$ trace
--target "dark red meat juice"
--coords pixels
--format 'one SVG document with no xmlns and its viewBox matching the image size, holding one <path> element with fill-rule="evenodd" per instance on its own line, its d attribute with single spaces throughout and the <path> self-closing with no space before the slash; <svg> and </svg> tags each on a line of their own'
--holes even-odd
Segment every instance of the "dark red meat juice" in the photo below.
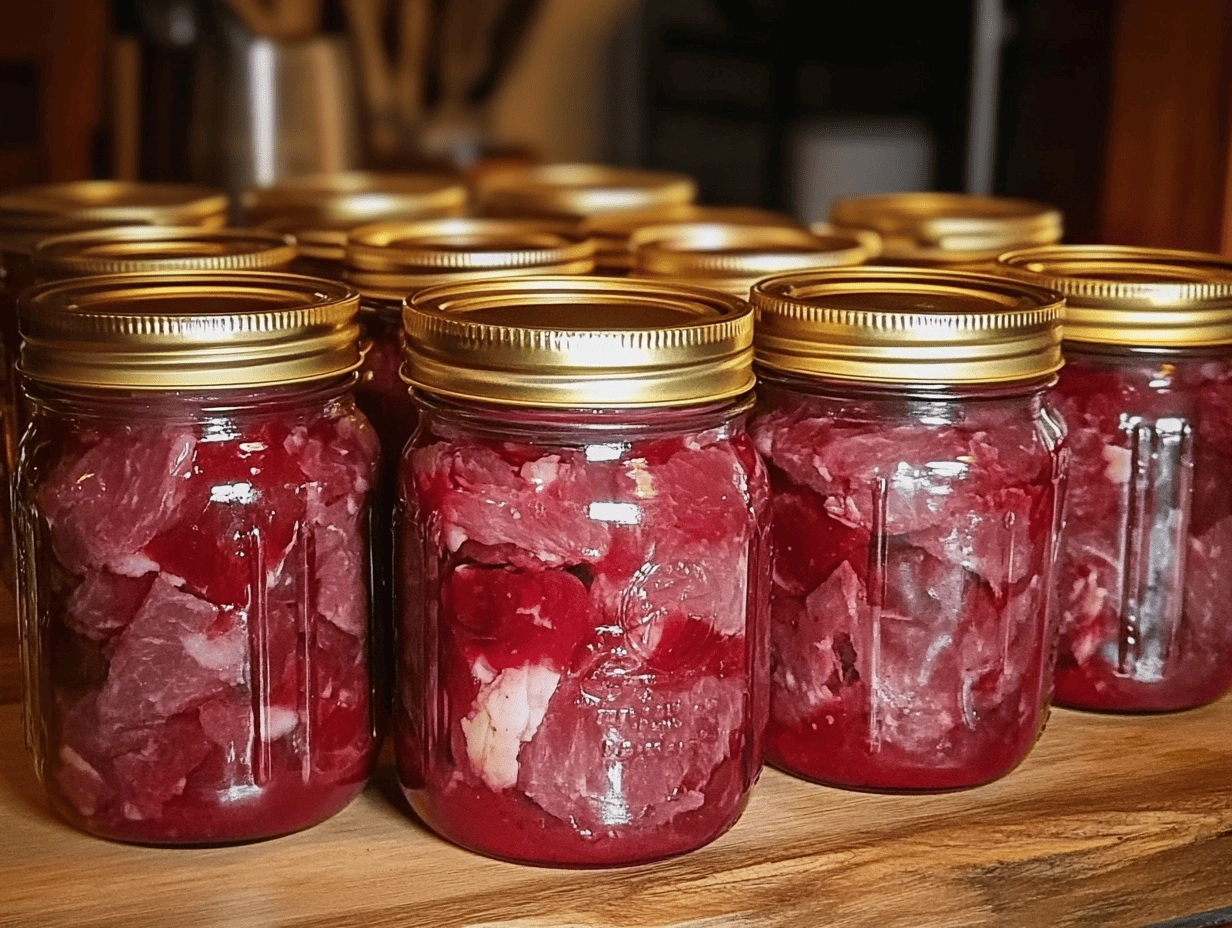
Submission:
<svg viewBox="0 0 1232 928">
<path fill-rule="evenodd" d="M 766 711 L 765 602 L 767 488 L 764 470 L 744 429 L 752 320 L 743 301 L 697 290 L 615 281 L 545 278 L 540 281 L 463 285 L 421 293 L 407 312 L 407 369 L 415 383 L 423 419 L 401 465 L 399 526 L 399 685 L 395 708 L 395 745 L 401 782 L 416 813 L 443 837 L 491 856 L 547 865 L 602 866 L 650 861 L 701 847 L 733 825 L 760 770 L 760 735 Z M 675 328 L 680 376 L 664 376 L 659 331 Z M 482 305 L 488 327 L 476 341 L 466 339 L 468 310 Z M 523 347 L 502 356 L 472 346 L 487 338 Z M 550 334 L 525 327 L 550 318 Z M 437 364 L 449 351 L 454 368 Z"/>
<path fill-rule="evenodd" d="M 1057 383 L 1056 402 L 1069 427 L 1072 464 L 1068 516 L 1059 556 L 1058 588 L 1062 622 L 1055 699 L 1066 706 L 1107 711 L 1155 712 L 1191 708 L 1217 699 L 1232 686 L 1232 627 L 1227 606 L 1232 578 L 1232 264 L 1217 256 L 1143 249 L 1069 246 L 1012 253 L 1001 262 L 1007 273 L 1038 280 L 1069 295 L 1066 351 L 1068 362 Z"/>
<path fill-rule="evenodd" d="M 369 673 L 368 500 L 376 477 L 377 437 L 353 403 L 351 369 L 358 360 L 355 294 L 344 287 L 285 275 L 103 278 L 38 288 L 22 302 L 31 422 L 23 442 L 17 489 L 26 656 L 28 738 L 53 805 L 76 826 L 106 837 L 145 843 L 226 843 L 275 835 L 312 825 L 339 811 L 363 788 L 375 757 Z M 233 338 L 225 357 L 209 359 L 210 334 L 225 328 Z M 71 357 L 56 338 L 93 339 L 88 357 Z M 121 333 L 97 321 L 103 312 L 122 316 Z M 138 340 L 126 333 L 159 327 L 162 338 Z M 196 329 L 166 323 L 199 313 Z"/>
<path fill-rule="evenodd" d="M 751 430 L 771 476 L 774 550 L 771 619 L 771 714 L 766 755 L 777 767 L 819 782 L 861 789 L 904 791 L 977 786 L 1006 774 L 1029 752 L 1045 720 L 1056 631 L 1050 606 L 1051 572 L 1064 488 L 1063 428 L 1042 396 L 1059 364 L 1059 301 L 1046 292 L 980 276 L 945 272 L 869 269 L 859 274 L 836 271 L 785 276 L 758 284 L 760 399 Z M 966 359 L 918 349 L 943 339 L 962 347 Z"/>
</svg>

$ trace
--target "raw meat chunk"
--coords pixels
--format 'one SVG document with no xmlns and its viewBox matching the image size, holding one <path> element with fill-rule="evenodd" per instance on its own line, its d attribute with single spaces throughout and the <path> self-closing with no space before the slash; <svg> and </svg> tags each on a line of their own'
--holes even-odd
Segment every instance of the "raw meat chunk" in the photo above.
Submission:
<svg viewBox="0 0 1232 928">
<path fill-rule="evenodd" d="M 414 451 L 416 480 L 424 508 L 433 512 L 440 544 L 455 553 L 468 539 L 490 547 L 509 543 L 545 565 L 556 566 L 594 562 L 605 555 L 611 538 L 608 523 L 590 518 L 590 503 L 605 496 L 586 485 L 587 468 L 579 468 L 576 461 L 544 460 L 531 472 L 507 463 L 495 452 L 482 447 L 456 449 L 441 443 Z"/>
<path fill-rule="evenodd" d="M 107 640 L 129 625 L 149 591 L 153 576 L 134 578 L 120 576 L 104 571 L 90 571 L 69 597 L 64 624 L 74 632 L 95 640 Z"/>
<path fill-rule="evenodd" d="M 39 489 L 39 506 L 50 524 L 53 547 L 60 562 L 73 573 L 84 573 L 91 568 L 107 568 L 122 575 L 139 576 L 159 568 L 139 553 L 152 538 L 175 521 L 187 490 L 187 482 L 193 468 L 196 438 L 187 430 L 150 431 L 133 427 L 104 438 L 57 469 Z"/>
<path fill-rule="evenodd" d="M 99 695 L 98 710 L 101 722 L 123 728 L 136 728 L 165 720 L 246 682 L 247 634 L 235 615 L 222 615 L 217 607 L 197 597 L 181 592 L 160 576 L 156 579 L 136 616 L 117 642 L 106 682 Z"/>
</svg>

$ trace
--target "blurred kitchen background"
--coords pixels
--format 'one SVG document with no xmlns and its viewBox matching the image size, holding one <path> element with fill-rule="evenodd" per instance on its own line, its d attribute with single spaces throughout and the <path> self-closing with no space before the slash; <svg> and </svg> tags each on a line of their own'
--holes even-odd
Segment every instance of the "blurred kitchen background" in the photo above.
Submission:
<svg viewBox="0 0 1232 928">
<path fill-rule="evenodd" d="M 360 167 L 478 171 L 511 161 L 597 161 L 681 170 L 697 178 L 703 202 L 783 208 L 806 220 L 824 218 L 833 199 L 853 193 L 925 189 L 1011 194 L 1049 201 L 1065 211 L 1068 239 L 1232 250 L 1230 139 L 1232 0 L 949 0 L 943 3 L 856 3 L 825 0 L 109 0 L 9 0 L 0 22 L 0 186 L 90 177 L 205 181 L 236 191 L 305 172 Z"/>
</svg>

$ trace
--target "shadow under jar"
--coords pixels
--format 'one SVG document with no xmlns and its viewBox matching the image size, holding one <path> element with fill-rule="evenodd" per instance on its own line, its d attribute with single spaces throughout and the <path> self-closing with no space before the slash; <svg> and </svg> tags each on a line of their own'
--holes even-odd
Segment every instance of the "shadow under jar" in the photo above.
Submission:
<svg viewBox="0 0 1232 928">
<path fill-rule="evenodd" d="M 761 769 L 761 734 L 768 709 L 766 611 L 768 493 L 764 471 L 744 427 L 751 386 L 751 317 L 746 302 L 706 290 L 591 278 L 538 278 L 440 287 L 420 293 L 405 310 L 406 368 L 421 410 L 421 424 L 402 461 L 398 518 L 399 604 L 395 747 L 401 784 L 417 815 L 446 839 L 490 856 L 541 865 L 593 867 L 647 862 L 697 849 L 734 824 Z"/>
<path fill-rule="evenodd" d="M 893 792 L 974 787 L 1006 774 L 1026 756 L 1042 728 L 1050 695 L 1054 634 L 1051 576 L 1065 480 L 1064 429 L 1044 398 L 1060 364 L 1062 300 L 1054 293 L 998 279 L 956 272 L 869 268 L 779 276 L 753 288 L 760 400 L 750 429 L 771 473 L 774 553 L 771 616 L 771 715 L 766 737 L 767 757 L 776 767 L 820 783 Z"/>
<path fill-rule="evenodd" d="M 230 843 L 272 836 L 315 825 L 343 808 L 364 786 L 376 756 L 369 672 L 369 496 L 376 477 L 378 440 L 351 395 L 359 358 L 356 293 L 343 286 L 286 274 L 223 274 L 102 276 L 39 286 L 22 297 L 22 367 L 31 419 L 21 444 L 15 487 L 27 742 L 55 810 L 85 831 L 113 839 L 152 844 Z"/>
<path fill-rule="evenodd" d="M 1068 361 L 1056 388 L 1056 403 L 1068 425 L 1073 456 L 1068 514 L 1060 551 L 1058 581 L 1062 619 L 1055 701 L 1076 708 L 1124 712 L 1177 711 L 1211 702 L 1232 687 L 1232 407 L 1232 262 L 1212 254 L 1095 246 L 1062 246 L 1010 253 L 999 260 L 1004 273 L 1055 288 L 1068 296 L 1065 353 Z"/>
</svg>

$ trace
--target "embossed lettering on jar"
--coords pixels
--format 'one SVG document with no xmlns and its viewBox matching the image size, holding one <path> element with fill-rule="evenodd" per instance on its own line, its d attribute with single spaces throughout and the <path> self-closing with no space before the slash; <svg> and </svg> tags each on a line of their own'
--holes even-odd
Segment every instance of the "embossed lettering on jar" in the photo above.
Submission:
<svg viewBox="0 0 1232 928">
<path fill-rule="evenodd" d="M 745 302 L 707 291 L 614 280 L 557 277 L 437 288 L 418 295 L 406 311 L 407 368 L 423 418 L 402 462 L 399 519 L 399 685 L 395 708 L 395 743 L 402 786 L 418 815 L 445 838 L 491 856 L 550 865 L 599 866 L 644 862 L 696 849 L 733 825 L 761 768 L 760 736 L 767 710 L 765 604 L 767 490 L 764 472 L 743 425 L 751 386 L 751 317 Z"/>
<path fill-rule="evenodd" d="M 1004 775 L 1027 755 L 1046 719 L 1055 629 L 1050 610 L 1051 572 L 1064 488 L 1063 428 L 1043 397 L 1059 364 L 1061 299 L 1047 291 L 966 273 L 873 269 L 784 275 L 754 287 L 760 388 L 752 435 L 769 468 L 772 488 L 774 553 L 771 618 L 771 713 L 766 754 L 775 766 L 815 781 L 863 789 L 930 790 L 972 787 Z"/>
<path fill-rule="evenodd" d="M 362 789 L 376 756 L 369 674 L 368 498 L 376 476 L 377 438 L 353 401 L 353 372 L 359 361 L 356 293 L 343 286 L 286 274 L 219 274 L 98 277 L 37 287 L 22 298 L 23 366 L 32 418 L 22 442 L 15 491 L 28 746 L 54 807 L 75 826 L 105 837 L 148 844 L 225 843 L 261 838 L 307 827 L 335 814 Z"/>
<path fill-rule="evenodd" d="M 1216 699 L 1232 686 L 1232 629 L 1227 606 L 1232 570 L 1232 264 L 1219 256 L 1143 249 L 1065 246 L 1003 255 L 1000 264 L 1007 275 L 1045 283 L 1067 294 L 1071 306 L 1066 327 L 1066 366 L 1057 385 L 1057 404 L 1069 425 L 1073 458 L 1069 511 L 1061 548 L 1058 580 L 1062 620 L 1056 699 L 1063 705 L 1109 711 L 1163 711 L 1190 708 Z"/>
</svg>

